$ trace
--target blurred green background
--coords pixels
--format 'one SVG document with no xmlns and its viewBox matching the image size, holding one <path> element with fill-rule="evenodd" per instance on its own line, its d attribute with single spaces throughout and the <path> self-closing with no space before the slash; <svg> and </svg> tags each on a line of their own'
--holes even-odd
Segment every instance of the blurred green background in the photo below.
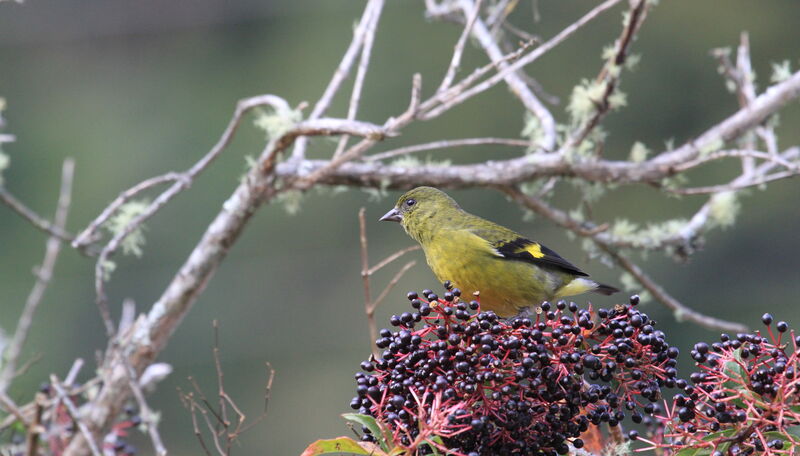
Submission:
<svg viewBox="0 0 800 456">
<path fill-rule="evenodd" d="M 349 0 L 79 2 L 50 0 L 0 4 L 0 95 L 8 101 L 6 132 L 15 134 L 18 142 L 4 146 L 12 165 L 4 174 L 6 187 L 50 219 L 57 196 L 61 162 L 69 155 L 78 162 L 69 231 L 81 230 L 120 190 L 153 175 L 187 168 L 217 141 L 239 98 L 265 93 L 279 94 L 293 104 L 318 99 L 347 45 L 364 2 Z M 172 454 L 198 454 L 188 412 L 181 407 L 175 390 L 192 374 L 213 394 L 215 377 L 211 363 L 212 319 L 218 319 L 228 392 L 253 416 L 259 414 L 267 360 L 277 371 L 267 419 L 242 437 L 237 454 L 298 454 L 312 440 L 350 433 L 338 414 L 346 411 L 355 387 L 351 376 L 369 352 L 359 268 L 357 209 L 366 206 L 372 263 L 411 242 L 397 225 L 372 223 L 393 204 L 396 192 L 378 202 L 359 189 L 342 193 L 310 192 L 294 217 L 277 204 L 261 209 L 160 357 L 176 369 L 150 401 L 163 414 L 162 433 Z M 637 140 L 658 151 L 670 137 L 679 143 L 733 112 L 737 100 L 725 90 L 708 50 L 738 44 L 740 30 L 750 31 L 754 67 L 764 88 L 774 62 L 789 59 L 798 68 L 800 5 L 792 0 L 706 2 L 671 0 L 654 9 L 633 48 L 643 58 L 635 71 L 622 76 L 629 107 L 607 117 L 607 156 L 623 159 Z M 743 199 L 743 210 L 735 227 L 709 234 L 706 248 L 683 266 L 654 253 L 642 264 L 678 299 L 709 314 L 753 324 L 766 309 L 789 321 L 800 321 L 800 180 L 778 182 Z M 121 258 L 108 288 L 115 316 L 127 296 L 146 309 L 160 294 L 245 170 L 245 156 L 259 153 L 265 139 L 248 121 L 230 148 L 195 183 L 148 224 L 143 258 Z M 359 118 L 380 123 L 406 107 L 412 74 L 420 71 L 427 94 L 438 85 L 461 28 L 425 19 L 422 2 L 391 0 L 381 20 Z M 95 351 L 106 345 L 94 300 L 92 262 L 66 248 L 35 322 L 25 355 L 42 357 L 15 385 L 11 396 L 24 403 L 51 371 L 62 377 L 77 356 L 89 361 L 83 376 L 91 374 Z M 434 121 L 415 124 L 377 150 L 436 139 L 479 136 L 517 137 L 523 126 L 523 109 L 503 86 L 499 86 Z M 553 111 L 563 121 L 563 107 L 573 85 L 599 71 L 601 49 L 618 35 L 622 11 L 619 7 L 581 31 L 554 52 L 527 69 L 563 103 Z M 11 330 L 34 280 L 30 269 L 41 261 L 45 237 L 5 207 L 0 208 L 0 327 Z M 619 283 L 619 273 L 587 258 L 576 243 L 542 219 L 523 221 L 521 211 L 495 191 L 478 189 L 451 192 L 462 206 L 541 240 L 606 283 Z M 704 198 L 667 199 L 649 188 L 625 187 L 612 192 L 593 210 L 598 220 L 657 220 L 693 214 Z M 541 22 L 533 23 L 530 1 L 521 2 L 512 22 L 543 37 L 550 37 L 595 3 L 583 0 L 540 0 Z M 418 261 L 377 314 L 380 325 L 405 306 L 404 291 L 437 286 L 419 251 L 414 253 Z M 676 321 L 655 302 L 646 306 L 685 353 L 696 339 L 712 339 L 713 333 Z M 800 143 L 800 103 L 795 102 L 781 114 L 780 143 L 783 147 Z M 511 156 L 510 149 L 479 148 L 435 152 L 435 157 L 461 162 Z M 712 182 L 734 175 L 738 163 L 699 172 L 692 183 Z M 574 203 L 574 190 L 560 184 L 555 201 L 567 208 Z M 463 68 L 485 63 L 481 51 L 469 48 Z M 313 155 L 329 154 L 335 146 L 328 139 L 313 142 Z M 400 263 L 375 276 L 372 287 L 380 289 Z M 344 91 L 330 113 L 342 116 L 350 94 Z M 577 301 L 611 305 L 613 298 L 590 296 Z M 146 438 L 135 437 L 142 454 L 152 453 Z"/>
</svg>

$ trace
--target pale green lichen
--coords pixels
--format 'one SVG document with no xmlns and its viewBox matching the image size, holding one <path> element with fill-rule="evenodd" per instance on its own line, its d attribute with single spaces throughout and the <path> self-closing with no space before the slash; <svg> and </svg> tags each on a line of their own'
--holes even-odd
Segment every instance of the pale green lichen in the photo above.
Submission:
<svg viewBox="0 0 800 456">
<path fill-rule="evenodd" d="M 270 109 L 260 109 L 256 111 L 257 113 L 254 121 L 254 125 L 266 133 L 268 140 L 272 141 L 279 138 L 302 120 L 302 113 L 300 110 L 283 107 L 274 107 Z"/>
<path fill-rule="evenodd" d="M 368 201 L 374 202 L 378 202 L 384 200 L 388 195 L 388 191 L 382 188 L 362 188 L 362 191 L 368 195 Z"/>
<path fill-rule="evenodd" d="M 608 232 L 617 242 L 625 242 L 635 248 L 648 249 L 653 249 L 661 247 L 664 240 L 672 238 L 680 233 L 688 222 L 686 219 L 673 219 L 658 223 L 650 223 L 643 227 L 638 224 L 625 219 L 619 219 L 613 223 Z"/>
<path fill-rule="evenodd" d="M 662 188 L 666 190 L 675 190 L 680 188 L 686 185 L 689 181 L 688 177 L 684 174 L 678 174 L 673 176 L 661 179 L 659 183 Z M 679 194 L 670 192 L 666 192 L 668 196 L 678 197 L 682 196 Z"/>
<path fill-rule="evenodd" d="M 102 277 L 104 281 L 108 281 L 116 268 L 116 263 L 109 259 L 105 259 L 100 263 L 101 273 Z"/>
<path fill-rule="evenodd" d="M 712 226 L 718 226 L 724 228 L 731 226 L 735 221 L 741 208 L 737 193 L 733 191 L 727 191 L 713 195 L 709 201 L 709 220 Z"/>
<path fill-rule="evenodd" d="M 521 132 L 521 136 L 526 137 L 530 142 L 530 146 L 527 148 L 529 153 L 538 150 L 537 146 L 541 141 L 544 136 L 544 131 L 540 119 L 536 116 L 529 112 L 525 112 L 524 126 Z"/>
<path fill-rule="evenodd" d="M 627 95 L 623 92 L 617 88 L 608 98 L 608 105 L 611 110 L 616 110 L 627 105 Z"/>
<path fill-rule="evenodd" d="M 432 167 L 448 167 L 452 165 L 451 161 L 446 159 L 442 160 L 433 160 L 430 156 L 426 156 L 424 161 L 420 160 L 418 157 L 410 155 L 405 155 L 390 162 L 388 166 L 408 168 L 416 168 L 421 166 Z"/>
<path fill-rule="evenodd" d="M 639 229 L 638 224 L 632 222 L 626 219 L 619 219 L 614 222 L 608 232 L 615 238 L 624 239 L 630 239 Z"/>
<path fill-rule="evenodd" d="M 603 82 L 592 81 L 585 79 L 573 88 L 567 110 L 571 117 L 573 125 L 578 125 L 584 122 L 588 117 L 594 113 L 598 102 L 601 100 L 606 88 Z"/>
<path fill-rule="evenodd" d="M 640 163 L 645 161 L 650 153 L 650 150 L 641 142 L 638 141 L 633 144 L 629 156 L 629 160 L 635 163 Z"/>
<path fill-rule="evenodd" d="M 586 220 L 581 207 L 570 210 L 568 213 L 569 217 L 573 220 L 578 222 L 582 222 Z"/>
<path fill-rule="evenodd" d="M 779 63 L 773 62 L 772 65 L 772 73 L 770 81 L 774 83 L 780 83 L 785 81 L 789 79 L 792 75 L 791 64 L 789 60 L 785 60 Z"/>
<path fill-rule="evenodd" d="M 614 44 L 611 44 L 604 46 L 602 50 L 601 56 L 603 60 L 610 60 L 615 58 L 617 51 L 616 45 Z"/>
<path fill-rule="evenodd" d="M 598 182 L 593 182 L 577 181 L 578 185 L 577 186 L 581 193 L 582 201 L 590 203 L 596 202 L 602 198 L 610 188 L 608 185 Z"/>
<path fill-rule="evenodd" d="M 626 57 L 625 63 L 625 67 L 628 71 L 632 71 L 636 69 L 641 60 L 641 55 L 639 54 L 631 54 Z"/>
<path fill-rule="evenodd" d="M 3 185 L 3 171 L 7 169 L 10 163 L 10 159 L 8 155 L 4 154 L 1 149 L 0 152 L 0 185 Z"/>
<path fill-rule="evenodd" d="M 717 151 L 721 150 L 724 145 L 724 141 L 720 138 L 716 138 L 701 146 L 699 150 L 699 155 L 702 157 L 706 157 Z"/>
<path fill-rule="evenodd" d="M 114 236 L 123 232 L 131 221 L 132 221 L 146 210 L 149 202 L 145 200 L 134 200 L 124 204 L 117 210 L 116 214 L 107 221 L 103 226 L 107 230 Z M 142 248 L 145 243 L 144 230 L 144 225 L 140 224 L 122 240 L 121 245 L 123 253 L 127 255 L 132 254 L 137 257 L 142 256 Z"/>
<path fill-rule="evenodd" d="M 296 215 L 300 211 L 303 198 L 303 192 L 296 190 L 286 190 L 278 193 L 274 198 L 275 203 L 280 204 L 288 215 Z"/>
</svg>

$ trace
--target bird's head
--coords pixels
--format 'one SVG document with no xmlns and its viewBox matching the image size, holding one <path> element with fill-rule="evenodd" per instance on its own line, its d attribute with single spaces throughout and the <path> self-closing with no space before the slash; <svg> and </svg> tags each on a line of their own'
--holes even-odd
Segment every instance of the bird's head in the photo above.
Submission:
<svg viewBox="0 0 800 456">
<path fill-rule="evenodd" d="M 417 187 L 403 194 L 392 209 L 378 220 L 383 221 L 390 221 L 399 222 L 409 234 L 418 241 L 422 241 L 426 234 L 430 234 L 434 232 L 439 224 L 437 220 L 444 216 L 448 216 L 455 211 L 462 211 L 457 203 L 445 193 L 433 187 Z"/>
</svg>

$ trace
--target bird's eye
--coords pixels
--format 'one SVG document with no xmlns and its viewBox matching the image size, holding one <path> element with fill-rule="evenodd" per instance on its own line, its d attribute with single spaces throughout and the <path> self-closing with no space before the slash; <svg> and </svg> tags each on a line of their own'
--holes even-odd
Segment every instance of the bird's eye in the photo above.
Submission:
<svg viewBox="0 0 800 456">
<path fill-rule="evenodd" d="M 409 199 L 405 201 L 406 206 L 410 207 L 416 204 L 416 200 L 412 199 Z"/>
</svg>

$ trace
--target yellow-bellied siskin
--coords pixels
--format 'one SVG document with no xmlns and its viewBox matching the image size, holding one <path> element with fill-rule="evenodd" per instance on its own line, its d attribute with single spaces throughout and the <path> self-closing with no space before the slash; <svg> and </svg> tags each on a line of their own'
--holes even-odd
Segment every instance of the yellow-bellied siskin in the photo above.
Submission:
<svg viewBox="0 0 800 456">
<path fill-rule="evenodd" d="M 611 286 L 598 283 L 588 278 L 588 275 L 550 249 L 507 228 L 466 212 L 446 193 L 431 187 L 417 187 L 401 196 L 393 208 L 379 220 L 399 222 L 410 236 L 421 244 L 430 267 L 440 282 L 449 281 L 466 293 L 480 292 L 481 310 L 491 310 L 503 317 L 510 317 L 541 302 L 591 291 L 607 295 L 620 291 Z"/>
</svg>

